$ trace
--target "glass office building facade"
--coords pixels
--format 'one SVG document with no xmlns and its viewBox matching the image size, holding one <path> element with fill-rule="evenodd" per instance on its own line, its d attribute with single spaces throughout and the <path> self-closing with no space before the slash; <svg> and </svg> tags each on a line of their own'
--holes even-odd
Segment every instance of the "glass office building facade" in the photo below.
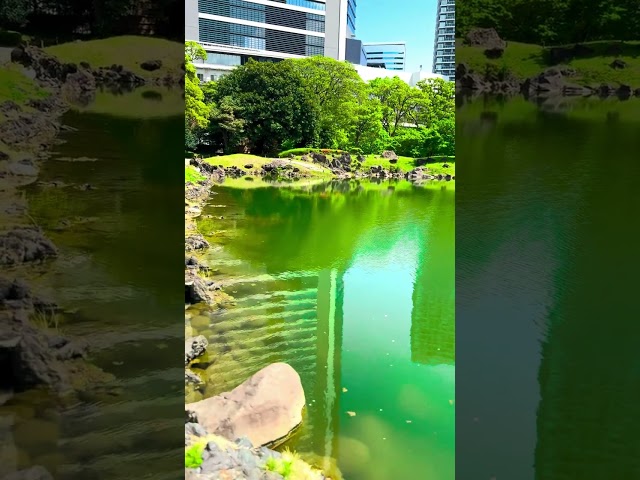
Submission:
<svg viewBox="0 0 640 480">
<path fill-rule="evenodd" d="M 438 0 L 438 11 L 436 21 L 433 62 L 433 72 L 440 74 L 452 81 L 455 79 L 455 0 Z"/>
<path fill-rule="evenodd" d="M 393 43 L 363 43 L 363 47 L 366 59 L 366 65 L 370 67 L 383 68 L 389 70 L 404 71 L 406 59 L 406 44 L 403 42 L 397 42 Z"/>
<path fill-rule="evenodd" d="M 343 0 L 185 0 L 185 39 L 198 41 L 207 51 L 208 59 L 200 65 L 196 65 L 199 77 L 203 80 L 215 80 L 237 66 L 246 63 L 250 58 L 259 61 L 277 61 L 288 58 L 296 58 L 325 54 L 325 23 L 327 3 Z"/>
<path fill-rule="evenodd" d="M 347 25 L 350 31 L 350 36 L 355 36 L 356 30 L 356 9 L 357 5 L 356 0 L 347 0 Z"/>
</svg>

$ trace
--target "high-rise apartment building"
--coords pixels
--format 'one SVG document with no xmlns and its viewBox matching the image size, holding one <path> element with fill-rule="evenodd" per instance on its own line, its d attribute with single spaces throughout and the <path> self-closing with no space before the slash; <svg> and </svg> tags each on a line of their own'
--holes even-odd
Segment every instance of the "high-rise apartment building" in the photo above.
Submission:
<svg viewBox="0 0 640 480">
<path fill-rule="evenodd" d="M 322 55 L 340 60 L 348 60 L 358 64 L 361 59 L 361 46 L 355 38 L 356 0 L 185 0 L 185 39 L 199 42 L 208 53 L 206 61 L 195 65 L 199 77 L 205 81 L 216 79 L 236 66 L 244 64 L 251 58 L 258 61 L 278 61 L 283 59 Z"/>
<path fill-rule="evenodd" d="M 390 70 L 404 71 L 406 59 L 406 46 L 405 42 L 385 42 L 383 43 L 363 43 L 362 47 L 365 53 L 366 61 L 366 65 L 370 67 L 383 68 Z"/>
<path fill-rule="evenodd" d="M 438 7 L 436 21 L 433 62 L 433 72 L 440 74 L 452 81 L 455 79 L 455 0 L 438 0 Z"/>
</svg>

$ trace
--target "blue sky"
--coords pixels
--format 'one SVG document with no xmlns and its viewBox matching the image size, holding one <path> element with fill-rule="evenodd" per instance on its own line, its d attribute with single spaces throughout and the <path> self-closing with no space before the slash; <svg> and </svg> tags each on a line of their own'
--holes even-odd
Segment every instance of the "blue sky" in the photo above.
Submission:
<svg viewBox="0 0 640 480">
<path fill-rule="evenodd" d="M 411 72 L 418 71 L 421 64 L 423 71 L 431 71 L 437 6 L 437 0 L 357 0 L 356 23 L 356 37 L 364 42 L 406 41 L 407 47 L 407 61 L 406 70 Z"/>
</svg>

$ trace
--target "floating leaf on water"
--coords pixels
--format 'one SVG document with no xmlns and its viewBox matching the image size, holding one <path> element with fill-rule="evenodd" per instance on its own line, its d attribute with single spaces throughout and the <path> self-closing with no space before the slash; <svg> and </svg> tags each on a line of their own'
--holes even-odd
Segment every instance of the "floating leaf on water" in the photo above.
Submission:
<svg viewBox="0 0 640 480">
<path fill-rule="evenodd" d="M 408 424 L 411 424 L 413 422 L 410 420 L 406 420 L 407 425 Z"/>
<path fill-rule="evenodd" d="M 351 417 L 352 417 L 356 416 L 356 412 L 350 411 L 345 412 Z"/>
<path fill-rule="evenodd" d="M 344 393 L 346 393 L 348 391 L 346 387 L 345 389 L 343 386 L 342 391 Z"/>
</svg>

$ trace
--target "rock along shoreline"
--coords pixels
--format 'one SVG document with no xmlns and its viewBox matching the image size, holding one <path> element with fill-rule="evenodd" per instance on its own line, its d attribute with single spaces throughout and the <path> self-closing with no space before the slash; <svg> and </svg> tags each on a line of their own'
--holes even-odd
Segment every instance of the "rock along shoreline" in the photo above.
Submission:
<svg viewBox="0 0 640 480">
<path fill-rule="evenodd" d="M 77 65 L 63 62 L 34 46 L 22 45 L 11 50 L 11 63 L 22 69 L 26 79 L 31 79 L 46 95 L 19 103 L 9 100 L 0 103 L 0 201 L 2 211 L 0 231 L 0 369 L 7 374 L 2 403 L 9 401 L 13 395 L 29 389 L 40 388 L 51 393 L 61 402 L 75 401 L 77 394 L 105 389 L 108 394 L 118 393 L 112 389 L 115 378 L 94 366 L 87 358 L 91 345 L 81 340 L 62 335 L 55 329 L 49 328 L 49 321 L 65 309 L 35 292 L 28 280 L 35 272 L 41 274 L 58 255 L 58 248 L 32 218 L 22 188 L 38 181 L 41 166 L 51 158 L 53 147 L 60 142 L 60 133 L 76 130 L 62 124 L 61 118 L 72 106 L 90 104 L 99 90 L 121 91 L 149 84 L 180 85 L 184 80 L 176 77 L 144 79 L 121 67 L 93 68 L 87 64 Z M 76 185 L 42 184 L 48 188 L 70 187 L 88 191 L 93 188 L 89 183 Z M 35 475 L 31 469 L 15 473 L 17 479 Z"/>
<path fill-rule="evenodd" d="M 497 94 L 509 96 L 523 95 L 527 99 L 542 99 L 553 97 L 596 97 L 602 99 L 616 97 L 623 101 L 635 97 L 640 97 L 640 86 L 608 83 L 594 83 L 590 85 L 581 85 L 574 82 L 578 72 L 573 68 L 563 64 L 575 58 L 580 58 L 594 53 L 588 45 L 577 44 L 570 46 L 552 47 L 547 50 L 550 66 L 538 74 L 528 78 L 519 78 L 507 69 L 488 69 L 484 72 L 478 72 L 462 62 L 457 65 L 455 76 L 457 92 L 471 96 L 483 94 Z M 477 28 L 470 31 L 465 38 L 465 45 L 482 48 L 486 59 L 500 59 L 508 45 L 493 28 Z M 624 61 L 618 58 L 612 61 L 609 67 L 613 69 L 623 69 L 627 67 Z M 609 53 L 614 56 L 621 51 L 614 45 Z"/>
<path fill-rule="evenodd" d="M 289 451 L 279 452 L 272 449 L 284 441 L 298 428 L 302 421 L 302 411 L 306 402 L 300 378 L 292 367 L 281 362 L 267 366 L 231 391 L 190 403 L 185 403 L 185 478 L 193 480 L 243 479 L 254 480 L 285 480 L 284 470 L 296 472 L 296 477 L 311 480 L 341 480 L 342 476 L 337 469 L 329 477 Z M 223 183 L 227 173 L 224 169 L 193 158 L 188 163 L 196 167 L 206 177 L 202 182 L 185 184 L 185 307 L 203 302 L 211 308 L 223 307 L 234 300 L 223 292 L 221 283 L 210 280 L 207 276 L 208 267 L 198 260 L 197 255 L 210 247 L 209 243 L 197 231 L 195 219 L 210 196 L 212 185 Z M 198 374 L 198 363 L 202 360 L 206 365 L 208 341 L 203 335 L 193 337 L 188 318 L 185 319 L 185 394 L 202 386 L 202 380 Z M 268 175 L 270 170 L 268 166 L 263 172 Z M 192 463 L 187 465 L 188 457 Z"/>
</svg>

